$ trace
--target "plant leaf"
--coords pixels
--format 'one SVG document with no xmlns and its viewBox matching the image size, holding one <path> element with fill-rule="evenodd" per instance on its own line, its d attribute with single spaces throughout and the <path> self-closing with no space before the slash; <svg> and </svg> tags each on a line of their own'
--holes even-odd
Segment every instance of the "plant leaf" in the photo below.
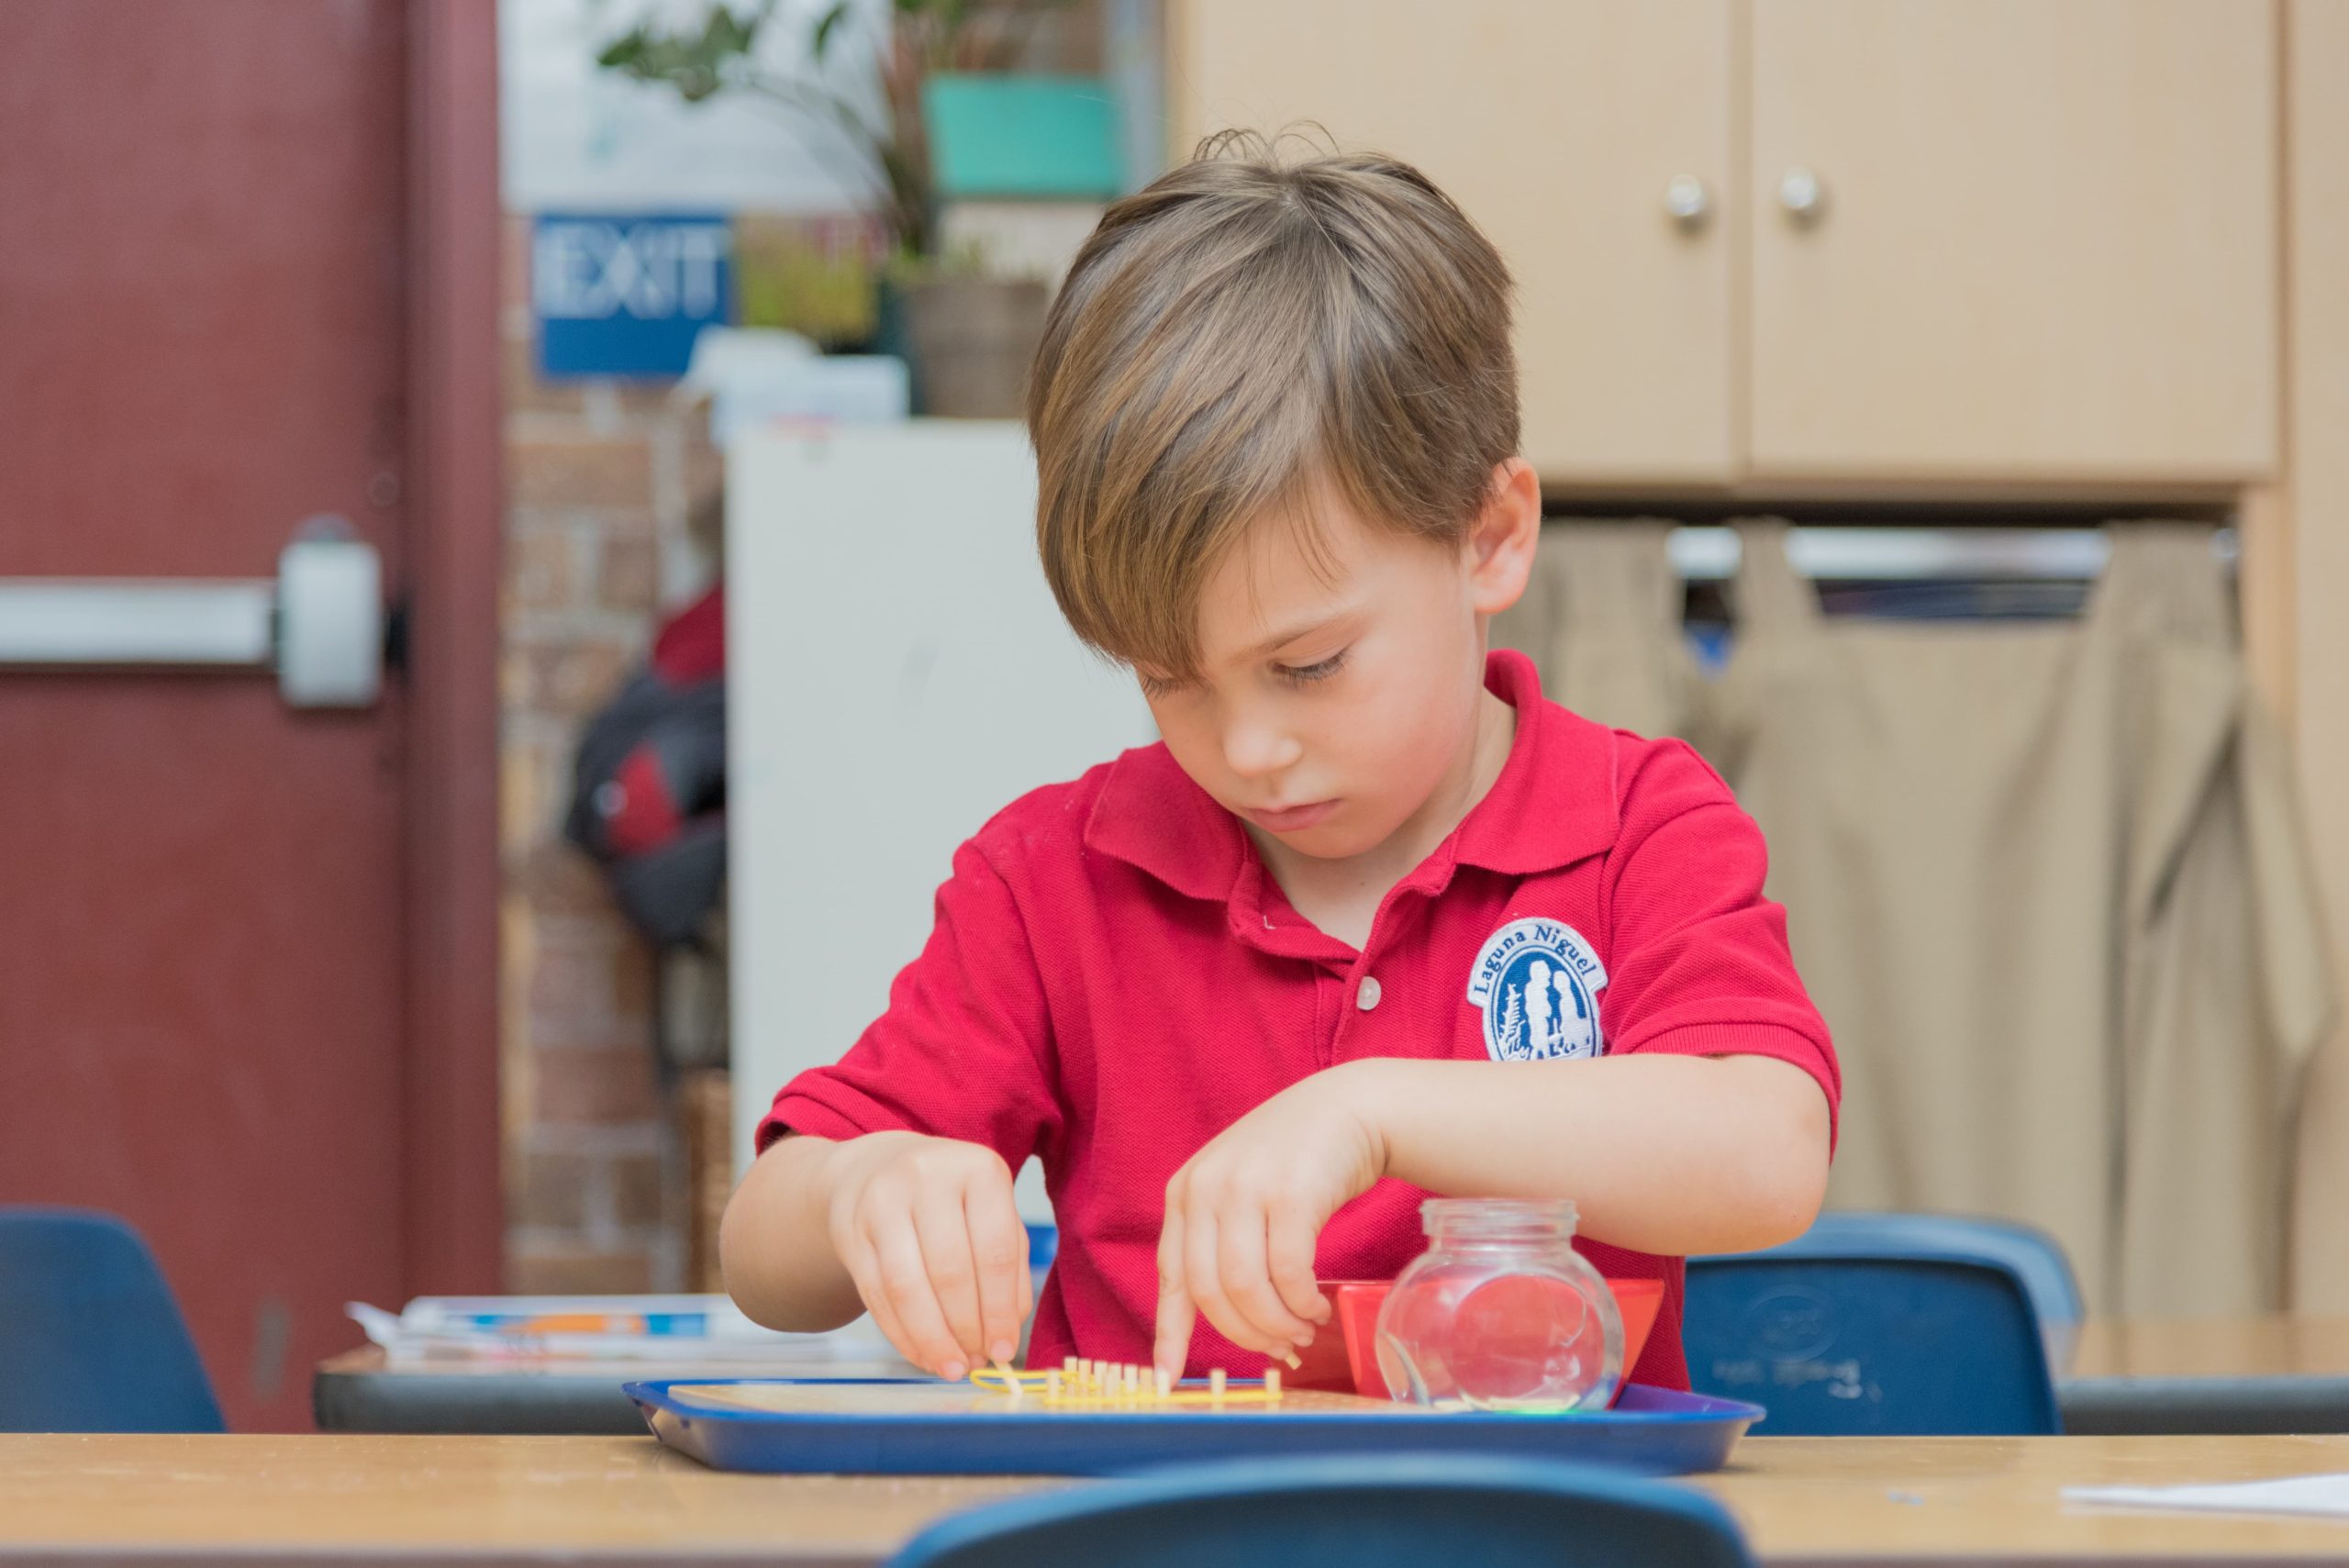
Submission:
<svg viewBox="0 0 2349 1568">
<path fill-rule="evenodd" d="M 643 57 L 647 41 L 644 29 L 639 27 L 611 41 L 596 57 L 596 63 L 604 68 L 623 69 L 634 66 Z"/>
<path fill-rule="evenodd" d="M 829 46 L 836 30 L 849 13 L 851 0 L 835 0 L 834 4 L 823 14 L 815 26 L 812 39 L 812 51 L 814 59 L 819 63 L 823 61 Z"/>
<path fill-rule="evenodd" d="M 729 6 L 720 4 L 713 6 L 706 23 L 701 41 L 701 49 L 706 63 L 713 63 L 729 55 L 747 53 L 754 42 L 757 28 L 763 16 L 761 12 L 737 17 Z"/>
</svg>

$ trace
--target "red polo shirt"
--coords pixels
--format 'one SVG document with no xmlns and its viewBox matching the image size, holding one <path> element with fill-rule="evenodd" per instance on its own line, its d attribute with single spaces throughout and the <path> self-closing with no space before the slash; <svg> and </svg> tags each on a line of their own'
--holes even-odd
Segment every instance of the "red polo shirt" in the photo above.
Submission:
<svg viewBox="0 0 2349 1568">
<path fill-rule="evenodd" d="M 1144 748 L 1014 802 L 957 851 L 925 951 L 895 980 L 887 1009 L 837 1065 L 802 1073 L 783 1089 L 758 1135 L 761 1149 L 787 1129 L 837 1140 L 903 1129 L 990 1145 L 1014 1168 L 1041 1157 L 1062 1237 L 1031 1334 L 1030 1361 L 1055 1365 L 1065 1354 L 1147 1362 L 1157 1298 L 1155 1252 L 1168 1178 L 1209 1139 L 1275 1093 L 1323 1068 L 1364 1056 L 1483 1060 L 1638 1052 L 1776 1056 L 1811 1072 L 1835 1106 L 1841 1084 L 1828 1033 L 1791 965 L 1782 908 L 1764 898 L 1765 842 L 1727 787 L 1687 745 L 1610 731 L 1543 699 L 1529 660 L 1496 651 L 1486 681 L 1518 714 L 1512 751 L 1489 793 L 1383 904 L 1363 951 L 1321 932 L 1291 908 L 1239 822 L 1182 773 L 1163 744 Z M 1390 1278 L 1423 1249 L 1417 1188 L 1386 1179 L 1335 1212 L 1318 1240 L 1322 1278 Z M 1666 1296 L 1634 1380 L 1684 1388 L 1680 1262 L 1581 1240 L 1581 1251 L 1609 1277 L 1664 1279 Z M 1190 1371 L 1261 1367 L 1202 1319 L 1192 1345 Z"/>
</svg>

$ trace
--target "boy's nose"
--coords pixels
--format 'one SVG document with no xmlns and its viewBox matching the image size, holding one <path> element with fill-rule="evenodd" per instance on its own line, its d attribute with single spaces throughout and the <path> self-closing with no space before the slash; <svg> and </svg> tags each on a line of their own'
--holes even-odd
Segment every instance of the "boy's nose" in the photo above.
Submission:
<svg viewBox="0 0 2349 1568">
<path fill-rule="evenodd" d="M 1275 775 L 1301 759 L 1302 746 L 1278 727 L 1268 724 L 1233 724 L 1225 731 L 1224 749 L 1227 763 L 1236 776 L 1254 780 Z"/>
</svg>

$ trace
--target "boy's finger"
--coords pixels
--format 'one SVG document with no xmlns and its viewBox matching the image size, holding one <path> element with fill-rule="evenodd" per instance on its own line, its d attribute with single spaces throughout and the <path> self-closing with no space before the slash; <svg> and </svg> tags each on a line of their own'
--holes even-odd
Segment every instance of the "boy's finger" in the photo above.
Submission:
<svg viewBox="0 0 2349 1568">
<path fill-rule="evenodd" d="M 1306 1211 L 1292 1204 L 1275 1203 L 1267 1213 L 1267 1263 L 1272 1284 L 1289 1310 L 1308 1322 L 1326 1329 L 1332 1312 L 1329 1300 L 1321 1291 L 1314 1265 L 1318 1228 Z"/>
<path fill-rule="evenodd" d="M 869 1312 L 886 1339 L 904 1359 L 934 1373 L 937 1370 L 935 1365 L 929 1363 L 921 1347 L 906 1329 L 888 1300 L 885 1292 L 876 1291 L 867 1303 Z"/>
<path fill-rule="evenodd" d="M 1009 1362 L 1017 1353 L 1021 1321 L 1025 1315 L 1021 1285 L 1027 1275 L 1028 1238 L 1008 1184 L 974 1184 L 964 1195 L 965 1222 L 977 1271 L 977 1300 L 981 1351 L 989 1362 Z"/>
<path fill-rule="evenodd" d="M 874 1239 L 874 1251 L 883 1290 L 916 1352 L 911 1359 L 949 1380 L 959 1379 L 968 1372 L 971 1360 L 948 1326 L 930 1281 L 919 1240 L 912 1225 L 900 1225 L 885 1237 Z"/>
<path fill-rule="evenodd" d="M 1261 1342 L 1249 1348 L 1266 1350 L 1277 1359 L 1290 1354 L 1293 1348 L 1311 1341 L 1314 1325 L 1289 1310 L 1274 1286 L 1267 1259 L 1267 1220 L 1260 1209 L 1247 1207 L 1219 1217 L 1218 1266 L 1224 1295 L 1255 1330 Z"/>
<path fill-rule="evenodd" d="M 1174 1379 L 1180 1379 L 1188 1362 L 1189 1347 L 1196 1323 L 1196 1308 L 1186 1284 L 1183 1262 L 1183 1224 L 1178 1213 L 1170 1212 L 1163 1228 L 1159 1251 L 1160 1296 L 1157 1308 L 1153 1356 L 1153 1369 Z"/>
<path fill-rule="evenodd" d="M 934 1373 L 918 1343 L 907 1333 L 892 1306 L 879 1274 L 877 1261 L 871 1248 L 860 1240 L 842 1248 L 841 1256 L 869 1313 L 888 1341 L 904 1359 Z"/>
<path fill-rule="evenodd" d="M 1016 1277 L 1019 1305 L 1018 1316 L 1021 1324 L 1026 1324 L 1036 1310 L 1036 1280 L 1032 1267 L 1027 1262 L 1025 1254 L 1026 1227 L 1024 1220 L 1021 1226 L 1023 1247 L 1022 1264 Z"/>
<path fill-rule="evenodd" d="M 1270 1351 L 1271 1342 L 1228 1297 L 1221 1276 L 1218 1221 L 1213 1214 L 1195 1208 L 1184 1215 L 1183 1265 L 1186 1288 L 1198 1313 L 1233 1343 L 1250 1351 Z"/>
<path fill-rule="evenodd" d="M 966 1365 L 984 1364 L 985 1342 L 980 1318 L 977 1270 L 960 1190 L 924 1195 L 914 1208 L 914 1229 L 930 1292 Z"/>
</svg>

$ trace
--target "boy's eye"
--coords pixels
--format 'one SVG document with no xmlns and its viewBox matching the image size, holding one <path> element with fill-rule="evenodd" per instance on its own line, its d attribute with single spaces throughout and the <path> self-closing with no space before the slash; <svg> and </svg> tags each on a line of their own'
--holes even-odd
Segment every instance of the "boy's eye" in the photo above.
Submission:
<svg viewBox="0 0 2349 1568">
<path fill-rule="evenodd" d="M 1309 665 L 1300 666 L 1276 666 L 1277 673 L 1285 679 L 1301 684 L 1324 680 L 1337 673 L 1345 662 L 1346 651 L 1341 651 L 1329 658 Z"/>
</svg>

